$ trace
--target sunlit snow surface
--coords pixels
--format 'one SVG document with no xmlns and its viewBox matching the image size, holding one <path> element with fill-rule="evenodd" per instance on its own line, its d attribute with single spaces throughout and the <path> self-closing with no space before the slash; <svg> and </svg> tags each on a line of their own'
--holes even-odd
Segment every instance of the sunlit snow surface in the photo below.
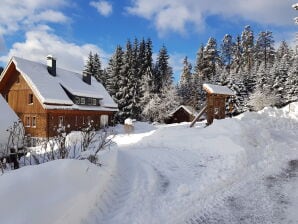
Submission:
<svg viewBox="0 0 298 224">
<path fill-rule="evenodd" d="M 235 118 L 215 121 L 211 126 L 205 127 L 205 123 L 197 123 L 194 128 L 189 128 L 189 123 L 166 125 L 153 125 L 135 122 L 133 131 L 127 135 L 123 126 L 116 126 L 117 137 L 113 140 L 118 144 L 101 156 L 102 167 L 96 167 L 84 161 L 58 161 L 38 166 L 24 168 L 0 176 L 0 199 L 6 203 L 0 203 L 0 218 L 8 223 L 93 223 L 115 224 L 206 223 L 236 224 L 241 223 L 298 223 L 297 207 L 298 203 L 298 104 L 296 103 L 281 109 L 267 108 L 257 113 L 245 113 Z"/>
</svg>

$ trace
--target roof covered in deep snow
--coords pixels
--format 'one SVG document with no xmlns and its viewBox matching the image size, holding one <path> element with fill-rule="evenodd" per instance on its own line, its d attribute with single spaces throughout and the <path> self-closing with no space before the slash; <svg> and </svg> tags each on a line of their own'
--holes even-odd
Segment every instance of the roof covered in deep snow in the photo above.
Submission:
<svg viewBox="0 0 298 224">
<path fill-rule="evenodd" d="M 41 63 L 28 60 L 17 57 L 13 57 L 10 63 L 14 63 L 17 70 L 21 73 L 23 77 L 33 90 L 36 96 L 45 108 L 52 109 L 58 108 L 65 109 L 94 110 L 102 110 L 106 108 L 110 110 L 117 110 L 117 104 L 113 100 L 101 83 L 100 83 L 93 77 L 91 77 L 91 86 L 82 80 L 82 74 L 57 67 L 56 70 L 56 76 L 50 75 L 47 68 L 47 65 Z M 68 96 L 65 89 L 73 95 L 83 97 L 88 97 L 100 99 L 100 107 L 92 106 L 76 105 Z"/>
<path fill-rule="evenodd" d="M 235 95 L 234 92 L 227 87 L 226 86 L 222 86 L 210 84 L 203 84 L 204 91 L 205 89 L 208 93 L 212 94 L 227 95 Z"/>
</svg>

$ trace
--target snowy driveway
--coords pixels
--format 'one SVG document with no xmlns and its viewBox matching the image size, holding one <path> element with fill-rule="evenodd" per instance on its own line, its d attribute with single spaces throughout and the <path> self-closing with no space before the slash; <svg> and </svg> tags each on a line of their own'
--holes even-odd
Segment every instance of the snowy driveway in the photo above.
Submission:
<svg viewBox="0 0 298 224">
<path fill-rule="evenodd" d="M 229 119 L 215 122 L 212 126 L 205 129 L 201 123 L 191 129 L 187 124 L 162 126 L 155 127 L 142 124 L 136 124 L 135 133 L 130 135 L 121 134 L 116 137 L 119 147 L 116 172 L 111 178 L 105 193 L 99 199 L 96 207 L 83 223 L 121 223 L 126 224 L 137 223 L 141 224 L 168 223 L 238 223 L 298 223 L 298 218 L 296 214 L 298 199 L 297 185 L 298 161 L 298 124 L 296 118 L 290 119 L 289 114 L 282 110 L 268 109 L 260 113 L 248 113 L 236 119 Z"/>
</svg>

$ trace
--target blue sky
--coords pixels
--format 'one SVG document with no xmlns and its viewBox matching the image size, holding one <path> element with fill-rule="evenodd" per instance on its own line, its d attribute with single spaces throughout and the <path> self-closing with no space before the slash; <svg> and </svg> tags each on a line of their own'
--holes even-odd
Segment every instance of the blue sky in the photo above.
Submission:
<svg viewBox="0 0 298 224">
<path fill-rule="evenodd" d="M 193 61 L 201 44 L 205 44 L 210 36 L 216 37 L 219 45 L 225 33 L 231 34 L 235 37 L 242 32 L 245 25 L 251 25 L 256 37 L 261 30 L 272 30 L 277 43 L 285 39 L 290 45 L 294 45 L 294 37 L 298 27 L 294 24 L 293 19 L 298 13 L 290 7 L 296 2 L 292 0 L 181 0 L 87 0 L 0 0 L 0 7 L 1 11 L 0 18 L 0 66 L 5 66 L 10 57 L 14 55 L 38 61 L 45 62 L 45 56 L 49 54 L 56 56 L 58 66 L 78 71 L 82 69 L 89 51 L 98 52 L 104 65 L 118 44 L 124 46 L 127 39 L 142 38 L 152 38 L 155 53 L 163 44 L 167 47 L 171 58 L 171 64 L 174 68 L 175 75 L 179 76 L 183 58 L 187 56 Z"/>
</svg>

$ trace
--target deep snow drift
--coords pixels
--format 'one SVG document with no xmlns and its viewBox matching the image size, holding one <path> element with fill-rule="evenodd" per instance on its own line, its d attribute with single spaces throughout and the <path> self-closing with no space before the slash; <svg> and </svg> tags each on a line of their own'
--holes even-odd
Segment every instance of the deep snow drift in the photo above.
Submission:
<svg viewBox="0 0 298 224">
<path fill-rule="evenodd" d="M 8 223 L 40 223 L 64 223 L 138 223 L 142 224 L 165 223 L 298 223 L 298 218 L 296 212 L 298 204 L 298 194 L 297 189 L 298 177 L 298 104 L 294 103 L 282 109 L 267 108 L 257 113 L 246 113 L 231 119 L 217 120 L 206 129 L 204 123 L 197 123 L 194 128 L 189 128 L 189 124 L 155 125 L 136 123 L 133 134 L 124 134 L 122 126 L 117 127 L 119 133 L 115 139 L 117 145 L 112 150 L 104 152 L 101 158 L 102 167 L 93 166 L 85 161 L 61 160 L 37 166 L 27 167 L 0 176 L 0 196 L 1 200 L 0 209 L 1 222 Z"/>
</svg>

